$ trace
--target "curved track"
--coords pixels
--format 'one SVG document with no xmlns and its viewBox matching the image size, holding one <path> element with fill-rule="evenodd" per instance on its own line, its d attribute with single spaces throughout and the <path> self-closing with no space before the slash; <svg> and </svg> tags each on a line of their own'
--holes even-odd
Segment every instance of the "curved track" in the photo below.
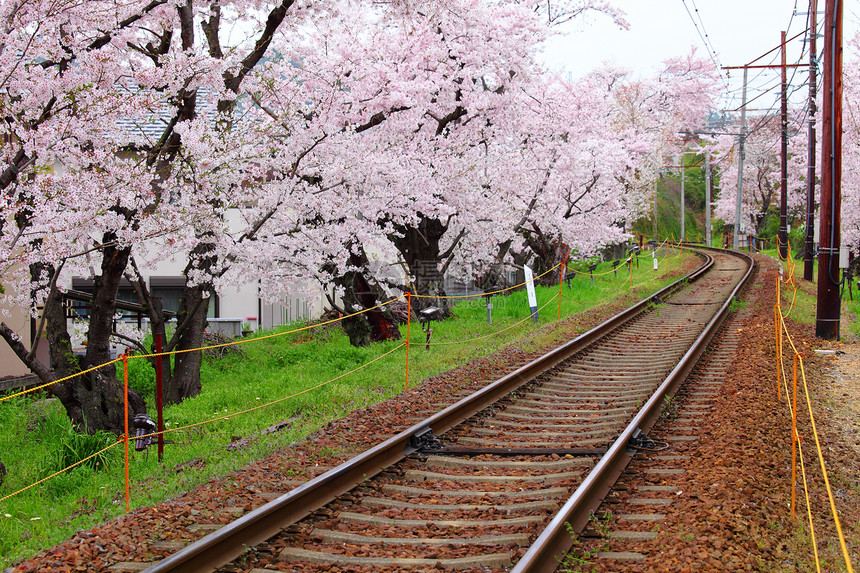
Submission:
<svg viewBox="0 0 860 573">
<path fill-rule="evenodd" d="M 664 401 L 690 371 L 728 309 L 729 303 L 750 273 L 752 261 L 736 254 L 709 251 L 704 265 L 690 277 L 454 405 L 254 511 L 147 569 L 151 572 L 209 570 L 225 565 L 251 545 L 278 535 L 268 546 L 278 548 L 276 559 L 265 563 L 288 571 L 318 571 L 323 562 L 345 570 L 424 570 L 431 568 L 552 571 L 571 542 L 570 531 L 579 532 L 631 458 L 660 413 Z M 249 566 L 231 565 L 228 570 L 248 570 Z"/>
</svg>

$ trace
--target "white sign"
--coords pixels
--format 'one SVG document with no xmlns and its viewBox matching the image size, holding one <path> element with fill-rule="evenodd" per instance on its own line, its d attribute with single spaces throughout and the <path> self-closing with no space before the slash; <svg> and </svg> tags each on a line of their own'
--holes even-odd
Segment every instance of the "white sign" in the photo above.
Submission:
<svg viewBox="0 0 860 573">
<path fill-rule="evenodd" d="M 532 318 L 534 322 L 538 322 L 537 304 L 534 283 L 534 278 L 532 269 L 528 266 L 524 265 L 524 269 L 526 284 L 528 300 L 531 312 L 532 312 Z"/>
</svg>

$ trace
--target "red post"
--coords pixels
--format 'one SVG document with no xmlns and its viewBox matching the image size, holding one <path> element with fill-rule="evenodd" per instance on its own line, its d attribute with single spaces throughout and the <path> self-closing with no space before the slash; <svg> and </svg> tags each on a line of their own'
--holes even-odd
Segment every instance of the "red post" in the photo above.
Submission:
<svg viewBox="0 0 860 573">
<path fill-rule="evenodd" d="M 560 270 L 559 288 L 558 297 L 558 309 L 557 320 L 560 320 L 561 306 L 562 288 L 562 284 L 564 279 L 566 267 L 566 262 L 562 260 Z"/>
<path fill-rule="evenodd" d="M 407 320 L 406 345 L 406 365 L 405 369 L 406 373 L 405 386 L 404 390 L 408 390 L 409 378 L 409 354 L 410 336 L 411 314 L 411 292 L 406 292 L 407 300 Z"/>
<path fill-rule="evenodd" d="M 160 354 L 163 352 L 162 345 L 162 335 L 158 333 L 154 335 L 155 351 L 157 355 L 155 363 L 156 377 L 156 401 L 157 417 L 158 447 L 157 449 L 159 462 L 163 460 L 164 439 L 163 432 L 164 432 L 163 409 L 163 371 L 162 362 L 163 358 Z"/>
<path fill-rule="evenodd" d="M 127 352 L 122 357 L 123 361 L 124 377 L 124 433 L 125 465 L 125 490 L 126 512 L 130 512 L 130 496 L 129 473 L 129 414 L 128 391 L 128 356 Z"/>
</svg>

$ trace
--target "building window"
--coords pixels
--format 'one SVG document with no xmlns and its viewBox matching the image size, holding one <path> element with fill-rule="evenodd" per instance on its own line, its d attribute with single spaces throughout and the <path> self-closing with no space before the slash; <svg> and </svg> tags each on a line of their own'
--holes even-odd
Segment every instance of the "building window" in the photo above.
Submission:
<svg viewBox="0 0 860 573">
<path fill-rule="evenodd" d="M 161 277 L 152 276 L 149 280 L 150 291 L 152 296 L 161 298 L 164 311 L 178 312 L 182 298 L 185 284 L 185 276 Z M 213 298 L 209 302 L 207 314 L 207 318 L 215 318 L 218 314 L 218 296 L 213 294 Z"/>
<path fill-rule="evenodd" d="M 139 304 L 138 298 L 136 293 L 128 280 L 123 277 L 120 282 L 120 284 L 117 294 L 117 300 L 135 304 Z M 72 277 L 72 289 L 74 290 L 93 295 L 94 291 L 94 281 L 92 278 Z M 72 301 L 71 307 L 75 316 L 81 317 L 85 317 L 89 316 L 91 303 L 79 301 Z M 117 309 L 117 313 L 130 316 L 137 315 L 133 311 Z"/>
</svg>

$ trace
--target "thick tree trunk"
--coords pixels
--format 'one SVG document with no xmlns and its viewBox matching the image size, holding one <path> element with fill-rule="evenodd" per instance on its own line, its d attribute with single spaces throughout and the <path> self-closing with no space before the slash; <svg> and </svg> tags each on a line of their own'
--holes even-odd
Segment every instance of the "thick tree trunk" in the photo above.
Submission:
<svg viewBox="0 0 860 573">
<path fill-rule="evenodd" d="M 123 384 L 115 379 L 115 367 L 105 367 L 47 387 L 47 391 L 59 399 L 73 423 L 78 427 L 92 433 L 98 430 L 105 430 L 120 434 L 124 432 L 124 407 Z M 55 291 L 47 300 L 43 311 L 46 323 L 46 334 L 53 366 L 53 370 L 38 361 L 26 349 L 16 334 L 4 324 L 0 326 L 0 334 L 18 356 L 43 382 L 48 383 L 76 374 L 87 368 L 104 363 L 98 359 L 104 351 L 109 361 L 110 322 L 107 331 L 96 329 L 98 336 L 105 336 L 104 340 L 94 339 L 92 327 L 88 335 L 88 354 L 91 340 L 101 348 L 80 360 L 73 354 L 71 341 L 67 328 L 65 308 L 61 293 Z M 118 288 L 119 279 L 105 274 L 117 271 L 122 255 L 117 258 L 108 257 L 102 268 L 104 274 L 95 281 L 97 286 L 94 298 L 99 304 L 111 306 L 109 310 L 103 307 L 98 314 L 94 303 L 92 314 L 97 314 L 97 320 L 102 320 L 105 313 L 112 318 L 116 294 L 116 287 L 111 297 L 108 291 L 114 283 Z M 146 412 L 146 406 L 142 398 L 131 389 L 128 396 L 130 416 Z M 53 274 L 53 269 L 40 268 L 30 269 L 37 277 L 44 269 Z M 97 361 L 90 362 L 91 366 L 84 366 L 88 359 Z"/>
<path fill-rule="evenodd" d="M 116 298 L 120 282 L 127 266 L 130 254 L 130 247 L 119 248 L 115 246 L 111 246 L 103 248 L 102 255 L 101 275 L 94 277 L 93 301 L 90 310 L 86 353 L 81 365 L 84 370 L 110 361 L 110 338 L 113 331 L 114 316 L 116 309 Z M 99 370 L 104 376 L 115 377 L 116 370 L 114 366 L 109 366 Z M 104 243 L 109 245 L 117 239 L 114 234 L 106 234 L 103 239 Z"/>
<path fill-rule="evenodd" d="M 422 296 L 412 298 L 413 310 L 418 311 L 433 306 L 441 308 L 443 317 L 450 315 L 450 303 L 444 288 L 444 274 L 441 269 L 444 263 L 440 247 L 440 242 L 448 228 L 448 224 L 444 224 L 439 220 L 422 216 L 417 227 L 395 226 L 397 234 L 391 235 L 390 239 L 403 257 L 414 279 L 414 293 Z"/>
<path fill-rule="evenodd" d="M 214 244 L 202 241 L 192 251 L 185 271 L 186 281 L 177 317 L 177 329 L 173 338 L 168 345 L 168 349 L 180 352 L 174 356 L 173 370 L 165 370 L 164 390 L 166 403 L 178 403 L 185 399 L 198 395 L 202 389 L 200 374 L 203 355 L 201 350 L 191 350 L 203 347 L 203 335 L 208 324 L 207 315 L 213 287 L 211 279 L 195 284 L 191 284 L 189 277 L 200 276 L 212 277 L 217 260 Z"/>
<path fill-rule="evenodd" d="M 351 252 L 348 264 L 356 269 L 348 272 L 336 282 L 344 288 L 343 306 L 346 314 L 351 314 L 359 309 L 373 308 L 388 298 L 382 288 L 368 280 L 365 270 L 369 263 L 366 253 L 362 247 L 358 247 L 356 252 Z M 388 340 L 397 340 L 401 337 L 396 319 L 393 315 L 390 308 L 386 306 L 343 320 L 343 327 L 354 347 L 368 346 L 372 342 L 378 342 Z"/>
<path fill-rule="evenodd" d="M 90 432 L 103 429 L 119 434 L 124 432 L 124 413 L 123 382 L 117 379 L 117 368 L 112 365 L 91 372 L 69 381 L 71 399 L 58 396 L 73 420 Z M 110 341 L 113 326 L 118 288 L 129 259 L 130 248 L 104 247 L 102 254 L 101 275 L 94 277 L 93 301 L 90 310 L 86 354 L 80 362 L 80 369 L 85 370 L 110 361 Z M 54 296 L 51 310 L 47 310 L 48 338 L 56 373 L 61 377 L 72 374 L 78 371 L 71 352 L 71 345 L 67 330 L 65 312 L 61 296 Z M 145 401 L 131 389 L 128 396 L 130 416 L 146 412 Z M 102 241 L 109 246 L 117 238 L 109 233 Z"/>
<path fill-rule="evenodd" d="M 536 284 L 547 286 L 559 283 L 557 273 L 545 273 L 561 261 L 562 253 L 562 245 L 561 241 L 549 235 L 544 234 L 536 226 L 533 231 L 526 233 L 526 244 L 532 252 L 534 256 L 531 260 L 531 266 L 535 277 L 541 277 L 534 280 Z"/>
</svg>

